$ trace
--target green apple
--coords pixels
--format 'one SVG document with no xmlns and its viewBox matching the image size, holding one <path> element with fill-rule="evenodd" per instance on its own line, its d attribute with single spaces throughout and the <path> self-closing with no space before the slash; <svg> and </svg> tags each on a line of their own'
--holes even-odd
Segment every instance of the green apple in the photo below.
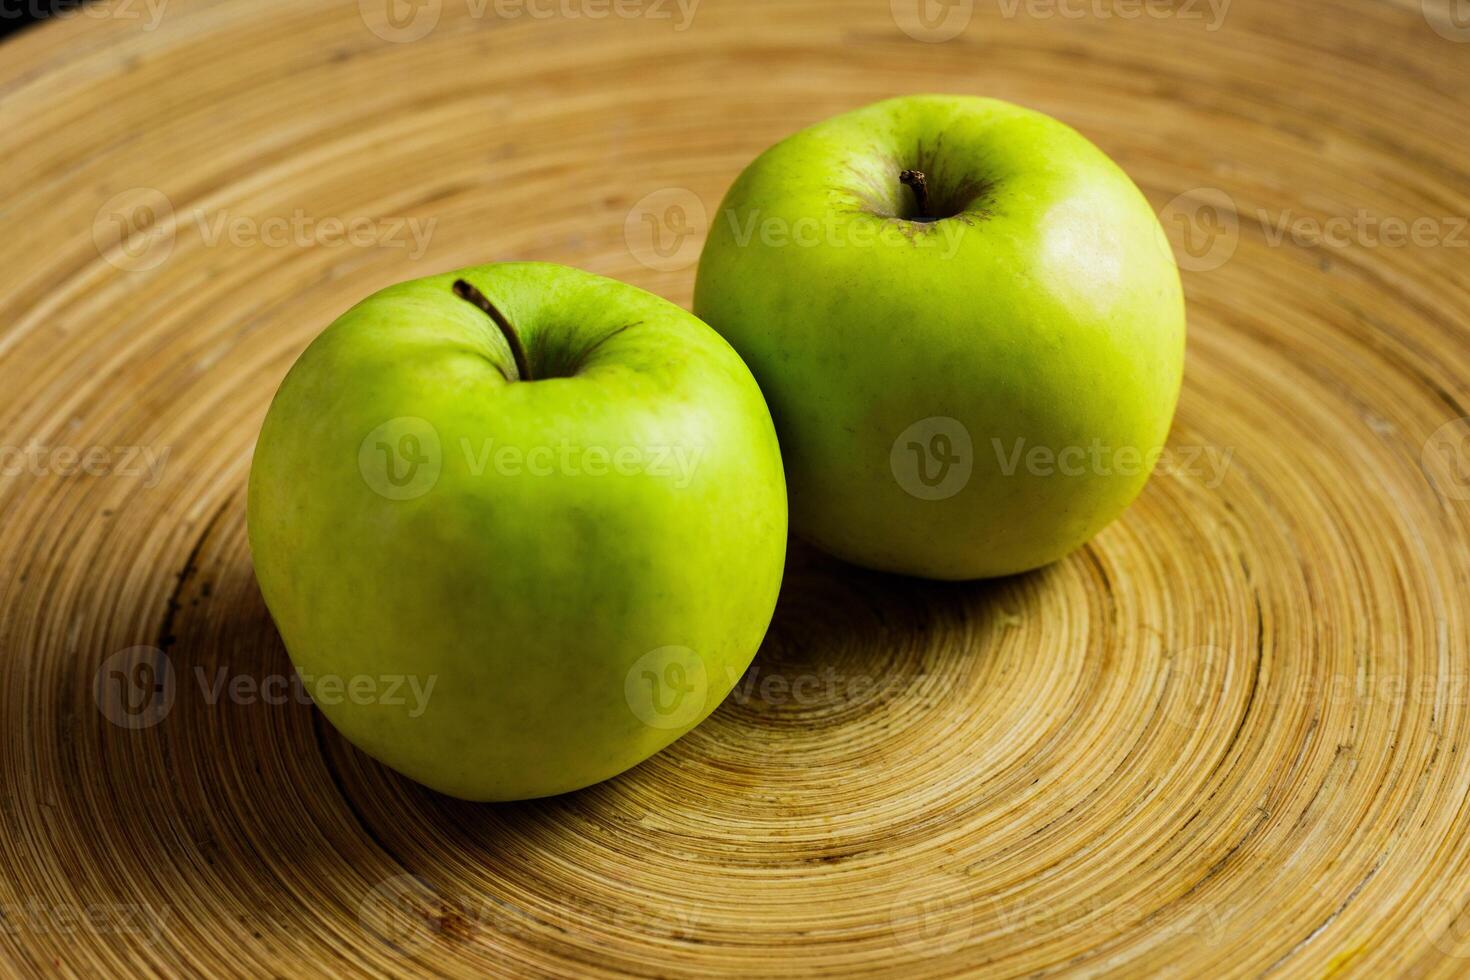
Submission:
<svg viewBox="0 0 1470 980">
<path fill-rule="evenodd" d="M 359 749 L 433 789 L 475 801 L 548 796 L 598 782 L 634 766 L 690 729 L 718 705 L 749 664 L 770 621 L 782 574 L 787 525 L 785 487 L 775 431 L 758 385 L 729 344 L 688 312 L 627 284 L 552 264 L 507 262 L 403 283 L 374 294 L 347 312 L 314 341 L 287 374 L 263 423 L 249 479 L 248 529 L 259 584 L 301 680 L 327 718 Z"/>
<path fill-rule="evenodd" d="M 767 150 L 736 179 L 714 220 L 698 269 L 694 312 L 732 342 L 761 383 L 781 436 L 795 532 L 840 557 L 872 568 L 942 579 L 964 579 L 1013 573 L 1043 565 L 1076 548 L 1119 514 L 1143 487 L 1169 430 L 1181 381 L 1185 322 L 1179 275 L 1156 217 L 1136 186 L 1107 156 L 1070 128 L 1046 116 L 994 99 L 927 95 L 884 101 L 811 126 Z"/>
</svg>

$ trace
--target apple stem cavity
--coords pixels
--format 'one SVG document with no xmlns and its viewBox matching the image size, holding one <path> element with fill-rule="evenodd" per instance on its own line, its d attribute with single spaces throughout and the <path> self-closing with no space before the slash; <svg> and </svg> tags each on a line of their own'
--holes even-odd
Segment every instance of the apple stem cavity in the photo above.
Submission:
<svg viewBox="0 0 1470 980">
<path fill-rule="evenodd" d="M 519 380 L 533 381 L 526 352 L 518 333 L 510 323 L 482 292 L 462 278 L 454 282 L 453 289 L 455 294 L 478 308 L 490 317 L 504 336 L 512 352 Z"/>
<path fill-rule="evenodd" d="M 912 220 L 928 222 L 934 220 L 928 213 L 927 181 L 924 172 L 917 170 L 911 169 L 902 171 L 899 176 L 900 183 L 911 188 L 915 198 L 917 213 Z"/>
</svg>

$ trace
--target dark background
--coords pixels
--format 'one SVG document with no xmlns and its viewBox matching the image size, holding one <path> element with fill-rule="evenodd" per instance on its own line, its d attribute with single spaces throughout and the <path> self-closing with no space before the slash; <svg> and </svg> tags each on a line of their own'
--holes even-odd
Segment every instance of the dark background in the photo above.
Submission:
<svg viewBox="0 0 1470 980">
<path fill-rule="evenodd" d="M 81 0 L 0 0 L 0 42 L 51 14 L 59 7 L 76 8 Z"/>
</svg>

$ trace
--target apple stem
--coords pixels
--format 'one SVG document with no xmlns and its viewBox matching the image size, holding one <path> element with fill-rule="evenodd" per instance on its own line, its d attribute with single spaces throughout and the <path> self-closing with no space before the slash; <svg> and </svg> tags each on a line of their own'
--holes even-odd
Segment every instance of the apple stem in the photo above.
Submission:
<svg viewBox="0 0 1470 980">
<path fill-rule="evenodd" d="M 453 290 L 456 296 L 469 302 L 484 312 L 493 320 L 504 336 L 511 350 L 520 380 L 527 381 L 533 380 L 530 370 L 526 351 L 516 330 L 483 293 L 463 279 L 454 281 Z"/>
<path fill-rule="evenodd" d="M 928 218 L 927 207 L 927 186 L 925 174 L 918 170 L 903 170 L 899 176 L 899 181 L 912 189 L 916 200 L 918 219 Z"/>
</svg>

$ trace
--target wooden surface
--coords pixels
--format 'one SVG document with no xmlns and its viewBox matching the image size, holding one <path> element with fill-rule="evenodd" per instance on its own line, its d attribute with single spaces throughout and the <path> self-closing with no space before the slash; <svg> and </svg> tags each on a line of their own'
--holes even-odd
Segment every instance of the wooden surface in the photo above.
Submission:
<svg viewBox="0 0 1470 980">
<path fill-rule="evenodd" d="M 0 972 L 25 975 L 216 974 L 707 975 L 1465 975 L 1470 969 L 1470 421 L 1470 42 L 1446 3 L 1278 0 L 1167 4 L 952 4 L 920 20 L 907 2 L 705 2 L 594 20 L 587 0 L 511 17 L 462 0 L 393 26 L 374 0 L 169 0 L 157 22 L 142 2 L 44 26 L 0 46 L 0 438 L 7 474 L 0 481 Z M 937 585 L 861 573 L 797 548 L 770 636 L 741 688 L 702 728 L 625 777 L 567 797 L 513 806 L 468 805 L 425 792 L 355 752 L 306 703 L 249 693 L 291 669 L 254 584 L 243 525 L 251 444 L 274 388 L 305 343 L 356 298 L 402 278 L 508 257 L 562 261 L 633 282 L 688 305 L 698 244 L 723 190 L 753 154 L 799 126 L 878 98 L 916 90 L 994 94 L 1059 116 L 1115 156 L 1158 208 L 1185 272 L 1190 332 L 1185 385 L 1165 467 L 1123 519 L 1055 568 L 995 584 Z M 331 222 L 365 221 L 347 242 Z"/>
</svg>

